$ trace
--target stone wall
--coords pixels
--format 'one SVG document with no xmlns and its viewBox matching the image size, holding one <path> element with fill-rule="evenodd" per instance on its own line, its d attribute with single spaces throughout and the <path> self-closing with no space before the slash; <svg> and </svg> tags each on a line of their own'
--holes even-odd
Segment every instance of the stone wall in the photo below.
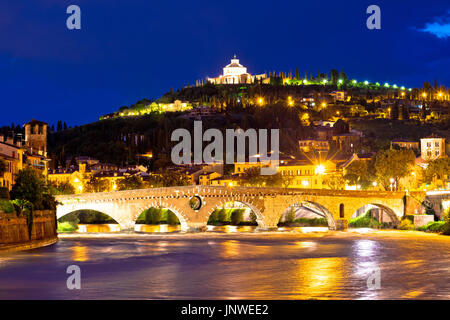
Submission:
<svg viewBox="0 0 450 320">
<path fill-rule="evenodd" d="M 15 213 L 8 213 L 0 212 L 0 244 L 22 243 L 37 240 L 43 240 L 53 238 L 57 236 L 56 227 L 56 215 L 55 211 L 47 210 L 42 211 L 33 211 L 33 221 L 31 233 L 31 238 L 29 235 L 28 225 L 25 217 L 17 217 Z"/>
</svg>

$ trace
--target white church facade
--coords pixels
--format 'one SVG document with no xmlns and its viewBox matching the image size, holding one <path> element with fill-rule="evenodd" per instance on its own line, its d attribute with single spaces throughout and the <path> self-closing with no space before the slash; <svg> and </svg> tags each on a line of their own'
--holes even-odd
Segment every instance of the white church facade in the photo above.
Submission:
<svg viewBox="0 0 450 320">
<path fill-rule="evenodd" d="M 236 54 L 232 60 L 231 58 L 231 63 L 223 68 L 223 74 L 218 77 L 214 78 L 207 78 L 207 81 L 214 84 L 238 84 L 253 83 L 256 81 L 263 81 L 267 78 L 266 74 L 256 75 L 252 75 L 248 73 L 246 67 L 239 63 L 239 59 L 236 59 Z"/>
</svg>

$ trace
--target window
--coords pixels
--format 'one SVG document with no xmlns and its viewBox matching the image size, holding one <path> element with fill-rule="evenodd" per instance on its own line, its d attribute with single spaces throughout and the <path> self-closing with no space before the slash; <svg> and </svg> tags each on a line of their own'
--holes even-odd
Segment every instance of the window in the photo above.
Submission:
<svg viewBox="0 0 450 320">
<path fill-rule="evenodd" d="M 435 155 L 438 156 L 439 156 L 439 152 L 440 153 L 438 149 L 436 152 L 435 150 Z"/>
<path fill-rule="evenodd" d="M 427 142 L 427 147 L 431 147 L 431 142 Z"/>
<path fill-rule="evenodd" d="M 339 215 L 342 220 L 345 216 L 344 205 L 344 204 L 340 204 L 339 209 Z"/>
<path fill-rule="evenodd" d="M 439 147 L 440 145 L 440 143 L 439 142 L 435 142 L 435 147 Z"/>
</svg>

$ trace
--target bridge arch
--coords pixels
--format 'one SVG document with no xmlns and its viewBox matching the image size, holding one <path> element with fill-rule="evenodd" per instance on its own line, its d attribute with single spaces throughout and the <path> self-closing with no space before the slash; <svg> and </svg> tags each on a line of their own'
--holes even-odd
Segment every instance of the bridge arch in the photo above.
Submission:
<svg viewBox="0 0 450 320">
<path fill-rule="evenodd" d="M 355 213 L 362 208 L 368 205 L 371 205 L 378 208 L 378 209 L 382 210 L 382 212 L 386 213 L 391 220 L 392 222 L 393 227 L 397 227 L 400 223 L 399 215 L 395 212 L 395 210 L 384 204 L 381 204 L 377 202 L 371 202 L 359 207 L 359 208 L 352 213 L 352 217 L 354 217 Z"/>
<path fill-rule="evenodd" d="M 301 204 L 308 204 L 313 206 L 318 209 L 319 212 L 315 213 L 323 217 L 327 220 L 328 227 L 331 231 L 336 229 L 336 223 L 332 213 L 324 206 L 317 202 L 312 200 L 300 199 L 295 199 L 294 201 L 290 201 L 286 208 L 281 214 L 279 217 L 280 220 L 287 211 L 288 209 L 296 205 Z"/>
<path fill-rule="evenodd" d="M 233 198 L 235 197 L 231 197 L 231 198 L 222 199 L 213 205 L 208 208 L 207 217 L 207 221 L 208 223 L 209 219 L 215 210 L 223 208 L 226 204 L 235 202 L 240 203 L 246 206 L 247 207 L 255 214 L 256 218 L 256 222 L 259 228 L 265 228 L 264 216 L 261 212 L 255 205 L 248 201 L 243 200 L 239 197 Z"/>
<path fill-rule="evenodd" d="M 188 231 L 189 229 L 188 222 L 189 220 L 187 216 L 182 209 L 166 201 L 152 201 L 147 204 L 139 206 L 137 208 L 133 214 L 132 219 L 134 224 L 142 212 L 148 209 L 153 208 L 160 208 L 167 209 L 173 212 L 177 217 L 180 223 L 181 227 L 181 231 Z"/>
</svg>

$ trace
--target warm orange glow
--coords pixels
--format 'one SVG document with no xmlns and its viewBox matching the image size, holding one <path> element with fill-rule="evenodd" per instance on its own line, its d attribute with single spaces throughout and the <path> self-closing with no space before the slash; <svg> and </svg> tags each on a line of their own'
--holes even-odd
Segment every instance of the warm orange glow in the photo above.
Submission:
<svg viewBox="0 0 450 320">
<path fill-rule="evenodd" d="M 315 172 L 315 173 L 320 175 L 325 173 L 326 170 L 324 166 L 322 165 L 318 165 L 317 167 L 316 165 Z"/>
</svg>

